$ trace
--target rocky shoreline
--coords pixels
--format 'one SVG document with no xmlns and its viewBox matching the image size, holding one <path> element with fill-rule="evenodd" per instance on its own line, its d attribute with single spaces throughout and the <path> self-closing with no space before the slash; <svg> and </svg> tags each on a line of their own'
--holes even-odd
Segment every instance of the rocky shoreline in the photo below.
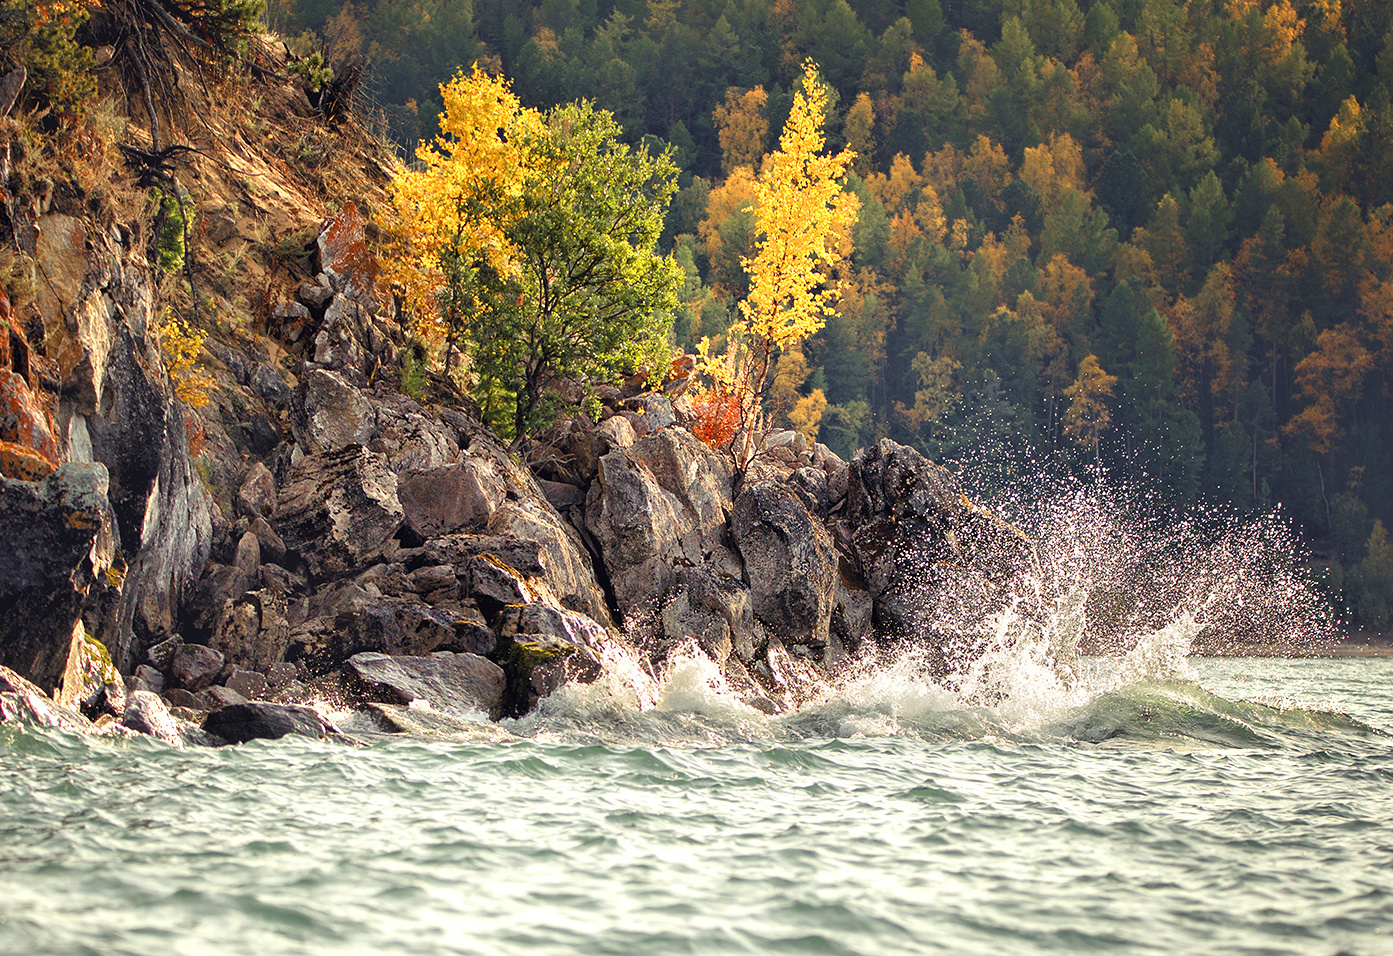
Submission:
<svg viewBox="0 0 1393 956">
<path fill-rule="evenodd" d="M 357 706 L 386 732 L 424 727 L 422 714 L 520 716 L 566 681 L 592 682 L 620 663 L 654 674 L 678 647 L 707 654 L 744 702 L 769 714 L 798 706 L 845 662 L 909 639 L 931 643 L 943 667 L 974 650 L 958 609 L 990 613 L 1036 561 L 1030 540 L 966 499 L 951 476 L 910 449 L 885 440 L 848 462 L 792 431 L 760 435 L 756 460 L 742 472 L 692 435 L 680 364 L 662 392 L 600 387 L 598 416 L 577 409 L 520 450 L 502 445 L 445 378 L 433 377 L 414 399 L 398 389 L 395 374 L 408 339 L 379 304 L 361 218 L 350 204 L 321 231 L 315 276 L 271 309 L 275 349 L 208 340 L 218 366 L 213 401 L 196 416 L 173 397 L 153 330 L 155 303 L 149 267 L 121 232 L 55 213 L 32 219 L 32 254 L 59 295 L 33 301 L 27 318 L 0 311 L 10 331 L 0 436 L 0 530 L 10 542 L 0 580 L 0 715 L 74 727 L 112 725 L 192 744 L 335 732 L 305 701 Z M 42 322 L 45 348 L 32 348 L 25 336 Z"/>
</svg>

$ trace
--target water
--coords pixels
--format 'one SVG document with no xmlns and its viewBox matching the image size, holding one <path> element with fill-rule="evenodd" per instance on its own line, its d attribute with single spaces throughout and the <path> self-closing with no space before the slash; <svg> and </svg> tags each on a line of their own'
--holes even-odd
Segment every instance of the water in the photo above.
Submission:
<svg viewBox="0 0 1393 956">
<path fill-rule="evenodd" d="M 176 750 L 149 739 L 95 738 L 0 726 L 0 952 L 11 954 L 693 954 L 1142 953 L 1393 954 L 1393 737 L 1393 660 L 1178 660 L 1161 637 L 1129 660 L 1081 659 L 1069 681 L 989 704 L 972 703 L 916 678 L 912 662 L 852 678 L 839 691 L 795 714 L 771 718 L 740 706 L 696 660 L 677 666 L 648 710 L 606 687 L 566 689 L 526 719 L 445 740 L 383 739 L 361 749 L 294 738 L 218 750 Z"/>
</svg>

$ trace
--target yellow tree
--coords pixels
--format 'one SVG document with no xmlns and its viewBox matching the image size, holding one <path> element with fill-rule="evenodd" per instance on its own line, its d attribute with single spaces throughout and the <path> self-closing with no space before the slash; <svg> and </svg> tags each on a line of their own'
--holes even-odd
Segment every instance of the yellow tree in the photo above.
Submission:
<svg viewBox="0 0 1393 956">
<path fill-rule="evenodd" d="M 823 127 L 828 97 L 814 63 L 808 61 L 777 151 L 765 157 L 755 185 L 757 242 L 755 256 L 743 262 L 750 279 L 750 293 L 739 305 L 741 315 L 734 330 L 743 350 L 743 360 L 736 363 L 743 422 L 748 426 L 757 426 L 766 379 L 775 351 L 789 348 L 821 328 L 827 315 L 834 311 L 837 289 L 826 278 L 847 253 L 847 238 L 860 206 L 857 197 L 844 189 L 847 167 L 855 156 L 847 149 L 835 155 L 821 155 L 825 143 Z"/>
<path fill-rule="evenodd" d="M 859 199 L 844 189 L 848 166 L 856 156 L 849 149 L 832 156 L 822 155 L 828 96 L 814 63 L 808 60 L 776 153 L 765 156 L 753 185 L 755 256 L 742 256 L 741 263 L 749 278 L 749 293 L 739 304 L 740 315 L 728 333 L 724 353 L 716 354 L 708 338 L 698 345 L 700 369 L 711 385 L 696 399 L 711 420 L 709 444 L 727 447 L 740 468 L 752 459 L 752 432 L 763 423 L 766 385 L 776 355 L 793 347 L 822 327 L 826 316 L 832 313 L 839 294 L 834 271 L 850 253 L 850 230 L 859 210 Z"/>
<path fill-rule="evenodd" d="M 713 115 L 722 152 L 722 171 L 728 175 L 739 166 L 756 167 L 764 151 L 769 128 L 765 110 L 768 95 L 761 85 L 742 93 L 735 87 L 728 88 L 724 103 L 716 107 Z"/>
<path fill-rule="evenodd" d="M 482 263 L 503 274 L 514 270 L 514 252 L 506 237 L 507 226 L 523 212 L 522 200 L 525 174 L 535 164 L 528 144 L 536 142 L 543 123 L 540 113 L 522 106 L 505 78 L 491 76 L 476 66 L 468 76 L 461 73 L 440 87 L 445 110 L 440 117 L 442 133 L 417 151 L 418 168 L 401 170 L 392 181 L 392 203 L 403 226 L 386 261 L 384 278 L 397 286 L 416 319 L 417 330 L 427 342 L 456 344 L 471 311 L 465 291 L 472 263 Z"/>
<path fill-rule="evenodd" d="M 1117 377 L 1106 373 L 1101 367 L 1095 355 L 1090 354 L 1080 362 L 1077 380 L 1063 392 L 1071 401 L 1065 416 L 1064 430 L 1079 446 L 1087 450 L 1096 450 L 1101 435 L 1111 423 L 1111 416 L 1107 404 L 1113 395 L 1113 387 L 1118 381 Z"/>
</svg>

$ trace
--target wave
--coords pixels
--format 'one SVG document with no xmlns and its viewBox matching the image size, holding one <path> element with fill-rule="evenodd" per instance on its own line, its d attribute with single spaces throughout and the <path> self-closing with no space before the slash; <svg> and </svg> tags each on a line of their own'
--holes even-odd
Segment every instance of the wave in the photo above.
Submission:
<svg viewBox="0 0 1393 956">
<path fill-rule="evenodd" d="M 1187 653 L 1202 625 L 1184 614 L 1166 626 L 1142 636 L 1125 656 L 1076 658 L 1068 667 L 1053 666 L 1038 643 L 994 647 L 952 686 L 934 679 L 934 656 L 926 650 L 908 649 L 893 661 L 855 664 L 835 676 L 816 697 L 789 713 L 769 715 L 742 702 L 713 662 L 694 649 L 674 655 L 662 673 L 641 689 L 611 673 L 594 683 L 563 686 L 524 718 L 501 723 L 507 731 L 521 738 L 616 745 L 722 746 L 754 741 L 768 743 L 816 738 L 911 738 L 944 742 L 963 741 L 1090 746 L 1309 748 L 1329 745 L 1332 737 L 1360 738 L 1384 747 L 1391 736 L 1338 710 L 1302 707 L 1287 702 L 1233 701 L 1204 689 Z"/>
</svg>

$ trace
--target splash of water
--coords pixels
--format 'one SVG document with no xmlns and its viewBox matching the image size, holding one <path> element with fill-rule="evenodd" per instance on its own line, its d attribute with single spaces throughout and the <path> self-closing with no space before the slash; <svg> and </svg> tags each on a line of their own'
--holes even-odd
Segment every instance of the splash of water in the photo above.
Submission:
<svg viewBox="0 0 1393 956">
<path fill-rule="evenodd" d="M 978 739 L 1028 735 L 1041 728 L 1057 727 L 1066 715 L 1161 683 L 1193 684 L 1198 676 L 1187 660 L 1193 648 L 1213 650 L 1234 644 L 1293 654 L 1313 646 L 1332 632 L 1328 608 L 1304 570 L 1297 540 L 1279 516 L 1163 515 L 1146 508 L 1125 487 L 1075 481 L 1048 486 L 1040 482 L 1018 486 L 1015 497 L 988 503 L 1034 539 L 1040 560 L 987 604 L 965 590 L 955 601 L 934 600 L 922 644 L 907 643 L 840 666 L 822 690 L 794 712 L 771 716 L 756 709 L 695 644 L 674 649 L 656 674 L 631 646 L 592 635 L 588 643 L 605 665 L 602 676 L 592 684 L 568 684 L 543 701 L 534 712 L 507 726 L 523 735 L 584 734 L 596 737 L 718 741 L 811 734 L 882 736 L 906 732 Z"/>
</svg>

